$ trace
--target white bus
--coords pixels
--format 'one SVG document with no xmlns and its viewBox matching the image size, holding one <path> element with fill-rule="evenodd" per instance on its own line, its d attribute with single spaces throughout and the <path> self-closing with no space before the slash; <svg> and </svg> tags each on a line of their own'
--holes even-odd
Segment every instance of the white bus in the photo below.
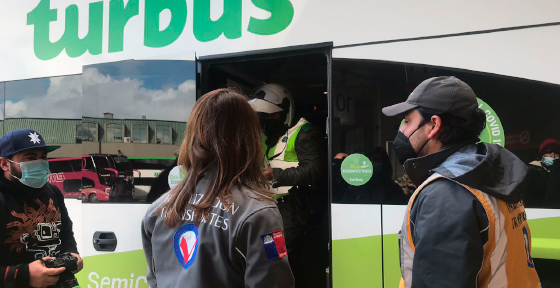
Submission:
<svg viewBox="0 0 560 288">
<path fill-rule="evenodd" d="M 185 122 L 197 98 L 215 88 L 236 87 L 246 92 L 263 83 L 281 83 L 295 95 L 296 111 L 324 132 L 329 172 L 322 179 L 329 202 L 326 208 L 330 243 L 315 243 L 327 256 L 325 279 L 318 287 L 397 287 L 400 277 L 397 235 L 403 220 L 406 202 L 381 194 L 371 194 L 367 201 L 354 201 L 345 196 L 348 187 L 333 159 L 339 153 L 372 155 L 378 146 L 389 156 L 393 181 L 402 176 L 403 170 L 394 157 L 391 145 L 401 121 L 382 116 L 381 108 L 404 100 L 415 86 L 429 77 L 445 75 L 457 76 L 472 86 L 488 116 L 488 130 L 483 131 L 482 140 L 505 146 L 527 163 L 536 159 L 541 141 L 550 138 L 560 139 L 560 76 L 560 1 L 404 1 L 264 0 L 28 0 L 24 1 L 2 1 L 0 6 L 0 89 L 3 133 L 19 128 L 33 128 L 44 134 L 46 142 L 62 144 L 63 148 L 53 153 L 52 157 L 79 157 L 84 154 L 121 154 L 133 159 L 173 159 L 184 134 Z M 67 199 L 85 269 L 77 276 L 82 287 L 147 287 L 145 261 L 140 240 L 140 223 L 149 205 L 142 201 L 150 185 L 136 183 L 144 194 L 130 203 L 85 203 Z M 533 236 L 532 255 L 544 287 L 560 286 L 560 203 L 558 186 L 553 196 L 531 189 L 527 212 Z"/>
</svg>

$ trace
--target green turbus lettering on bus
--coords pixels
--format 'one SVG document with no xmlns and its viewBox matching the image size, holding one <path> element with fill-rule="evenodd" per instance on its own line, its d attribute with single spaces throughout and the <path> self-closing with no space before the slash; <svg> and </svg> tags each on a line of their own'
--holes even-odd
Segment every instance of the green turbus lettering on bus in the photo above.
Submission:
<svg viewBox="0 0 560 288">
<path fill-rule="evenodd" d="M 64 49 L 69 57 L 76 58 L 88 52 L 92 55 L 99 55 L 103 53 L 103 41 L 104 5 L 109 1 L 108 53 L 120 52 L 124 50 L 125 27 L 129 20 L 140 14 L 140 0 L 130 0 L 125 4 L 123 0 L 100 1 L 89 4 L 88 25 L 86 37 L 80 38 L 78 34 L 79 28 L 79 12 L 77 4 L 66 7 L 64 31 L 60 39 L 54 42 L 50 42 L 50 23 L 58 20 L 57 9 L 51 9 L 50 0 L 41 0 L 35 8 L 27 14 L 27 25 L 34 25 L 34 52 L 37 58 L 46 61 L 57 57 Z M 183 34 L 187 19 L 187 0 L 170 0 L 166 1 L 152 0 L 144 0 L 145 7 L 144 22 L 144 46 L 154 48 L 166 47 L 174 42 Z M 224 12 L 218 20 L 212 20 L 210 16 L 211 6 L 210 0 L 193 0 L 193 35 L 199 42 L 209 42 L 218 38 L 222 35 L 228 39 L 238 39 L 242 37 L 242 19 L 243 15 L 242 0 L 224 0 Z M 294 15 L 294 8 L 290 0 L 251 0 L 254 6 L 270 13 L 269 19 L 260 19 L 251 17 L 247 28 L 248 32 L 258 35 L 273 35 L 285 30 L 292 22 Z M 160 27 L 160 14 L 166 10 L 170 12 L 171 18 L 166 28 Z"/>
</svg>

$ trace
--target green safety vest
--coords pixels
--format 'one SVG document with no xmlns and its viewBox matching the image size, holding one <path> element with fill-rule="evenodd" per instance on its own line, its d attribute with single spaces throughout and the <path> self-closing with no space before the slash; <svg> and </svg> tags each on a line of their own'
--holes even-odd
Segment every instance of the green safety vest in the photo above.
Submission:
<svg viewBox="0 0 560 288">
<path fill-rule="evenodd" d="M 288 136 L 286 149 L 284 151 L 284 156 L 282 160 L 282 155 L 280 155 L 274 160 L 280 160 L 288 162 L 298 162 L 298 158 L 295 149 L 295 142 L 299 133 L 303 127 L 310 122 L 304 121 L 300 121 L 301 123 L 296 124 L 296 126 L 288 130 Z M 283 145 L 282 141 L 285 141 L 286 136 L 282 136 L 274 147 L 271 147 L 266 156 L 268 160 L 269 159 L 276 155 L 276 148 L 279 144 Z M 262 137 L 262 142 L 263 152 L 266 153 L 268 148 L 266 144 L 266 141 L 268 138 L 264 133 Z"/>
<path fill-rule="evenodd" d="M 288 162 L 299 162 L 295 148 L 295 142 L 299 133 L 303 127 L 305 132 L 309 129 L 310 125 L 306 120 L 302 118 L 295 126 L 291 128 L 287 131 L 287 135 L 280 137 L 277 144 L 269 149 L 267 153 L 268 148 L 266 144 L 267 136 L 263 134 L 262 138 L 262 142 L 263 152 L 267 154 L 264 156 L 268 159 L 273 157 L 281 151 L 283 150 L 283 153 L 282 153 L 272 160 L 278 160 Z M 278 199 L 289 194 L 276 194 L 274 199 Z M 278 144 L 283 146 L 279 147 L 284 147 L 283 145 L 286 145 L 285 149 L 279 149 L 279 152 L 276 152 Z"/>
</svg>

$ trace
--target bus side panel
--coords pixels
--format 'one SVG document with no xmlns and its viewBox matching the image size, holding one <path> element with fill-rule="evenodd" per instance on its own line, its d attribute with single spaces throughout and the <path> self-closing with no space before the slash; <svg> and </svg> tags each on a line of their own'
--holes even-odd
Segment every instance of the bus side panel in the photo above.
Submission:
<svg viewBox="0 0 560 288">
<path fill-rule="evenodd" d="M 381 231 L 381 205 L 331 204 L 332 225 L 332 258 L 333 288 L 338 288 L 351 287 L 355 288 L 368 287 L 382 287 L 382 259 L 381 250 L 382 246 Z"/>
<path fill-rule="evenodd" d="M 531 233 L 531 254 L 532 258 L 543 259 L 560 260 L 560 228 L 560 209 L 526 209 L 527 216 Z"/>
<path fill-rule="evenodd" d="M 68 212 L 69 217 L 73 223 L 73 230 L 74 236 L 77 246 L 78 251 L 82 254 L 84 244 L 82 235 L 83 231 L 83 221 L 82 201 L 80 200 L 69 198 L 65 198 L 64 203 Z"/>
<path fill-rule="evenodd" d="M 142 248 L 141 235 L 141 222 L 149 206 L 148 204 L 100 204 L 83 204 L 83 232 L 83 247 L 80 252 L 84 260 L 84 270 L 76 275 L 81 287 L 124 287 L 130 287 L 134 288 L 149 287 L 146 280 L 147 266 Z M 93 236 L 96 231 L 114 232 L 118 241 L 115 252 L 106 252 L 96 251 L 93 245 Z"/>
<path fill-rule="evenodd" d="M 401 278 L 399 245 L 398 240 L 398 233 L 401 229 L 407 205 L 383 205 L 382 209 L 383 223 L 383 260 L 384 282 L 384 287 L 390 288 L 398 287 Z"/>
<path fill-rule="evenodd" d="M 560 230 L 556 229 L 550 229 L 550 227 L 560 227 L 560 210 L 556 209 L 527 209 L 526 211 L 531 231 L 532 244 L 531 257 L 538 259 L 543 259 L 560 260 Z M 399 250 L 397 233 L 400 231 L 406 210 L 406 205 L 383 205 L 383 249 L 384 287 L 398 287 L 401 276 L 400 271 Z"/>
</svg>

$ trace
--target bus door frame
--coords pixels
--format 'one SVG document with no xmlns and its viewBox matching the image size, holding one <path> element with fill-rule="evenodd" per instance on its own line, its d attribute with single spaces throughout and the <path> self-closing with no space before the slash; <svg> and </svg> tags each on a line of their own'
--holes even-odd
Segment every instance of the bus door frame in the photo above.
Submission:
<svg viewBox="0 0 560 288">
<path fill-rule="evenodd" d="M 331 206 L 332 202 L 332 156 L 332 140 L 330 136 L 332 129 L 332 119 L 334 115 L 332 93 L 332 66 L 333 60 L 332 58 L 333 42 L 325 42 L 315 44 L 292 46 L 279 48 L 259 50 L 235 53 L 221 54 L 208 56 L 196 57 L 197 79 L 197 100 L 205 93 L 209 92 L 207 87 L 209 87 L 208 66 L 219 63 L 221 64 L 241 61 L 256 60 L 262 60 L 294 56 L 314 54 L 324 54 L 327 58 L 327 99 L 328 105 L 327 128 L 326 134 L 328 141 L 328 204 L 327 211 L 328 215 L 329 237 L 328 250 L 329 256 L 329 272 L 327 275 L 327 287 L 332 287 L 332 254 L 331 250 L 332 234 Z"/>
</svg>

